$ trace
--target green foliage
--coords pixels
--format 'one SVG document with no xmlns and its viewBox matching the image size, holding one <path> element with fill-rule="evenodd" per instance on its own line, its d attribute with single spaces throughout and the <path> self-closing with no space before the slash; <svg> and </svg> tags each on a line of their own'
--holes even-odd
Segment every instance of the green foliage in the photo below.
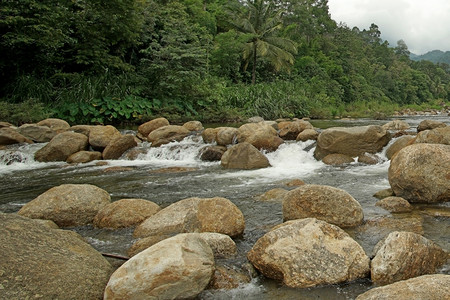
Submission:
<svg viewBox="0 0 450 300">
<path fill-rule="evenodd" d="M 20 125 L 26 123 L 35 123 L 51 116 L 51 112 L 50 109 L 40 102 L 38 102 L 34 99 L 29 99 L 19 103 L 12 103 L 4 101 L 0 101 L 0 120 L 4 120 L 16 125 Z"/>
<path fill-rule="evenodd" d="M 154 111 L 160 108 L 161 104 L 158 100 L 151 101 L 138 97 L 128 96 L 122 99 L 108 97 L 93 99 L 87 102 L 63 102 L 54 108 L 54 116 L 66 120 L 71 123 L 75 124 L 119 124 L 127 121 L 135 123 L 147 119 L 152 116 Z"/>
</svg>

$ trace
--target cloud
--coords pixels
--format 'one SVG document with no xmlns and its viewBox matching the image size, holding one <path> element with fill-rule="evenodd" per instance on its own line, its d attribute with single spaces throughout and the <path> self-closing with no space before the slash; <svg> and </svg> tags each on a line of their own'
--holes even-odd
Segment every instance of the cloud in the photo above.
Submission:
<svg viewBox="0 0 450 300">
<path fill-rule="evenodd" d="M 437 49 L 445 51 L 450 51 L 450 1 L 446 0 L 380 0 L 376 1 L 370 0 L 329 0 L 328 3 L 332 19 L 339 23 L 340 22 L 346 23 L 349 28 L 356 26 L 360 29 L 368 29 L 373 22 L 379 27 L 382 34 L 382 38 L 388 41 L 390 45 L 396 46 L 398 40 L 403 39 L 406 43 L 410 51 L 417 54 L 422 54 L 429 51 Z"/>
</svg>

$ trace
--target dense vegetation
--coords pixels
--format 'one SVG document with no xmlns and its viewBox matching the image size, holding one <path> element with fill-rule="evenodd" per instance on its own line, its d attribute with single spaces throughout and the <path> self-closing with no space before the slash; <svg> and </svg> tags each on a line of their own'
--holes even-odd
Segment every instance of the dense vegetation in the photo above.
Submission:
<svg viewBox="0 0 450 300">
<path fill-rule="evenodd" d="M 450 65 L 410 60 L 407 46 L 401 39 L 394 48 L 380 38 L 380 29 L 374 23 L 367 29 L 349 28 L 344 24 L 338 24 L 330 18 L 327 0 L 262 1 L 258 0 L 237 1 L 211 0 L 95 0 L 59 1 L 14 0 L 2 2 L 0 18 L 0 119 L 16 122 L 29 122 L 49 116 L 62 118 L 74 123 L 102 123 L 141 122 L 157 116 L 164 116 L 173 122 L 193 118 L 204 121 L 224 121 L 256 115 L 269 119 L 306 116 L 324 118 L 346 115 L 380 117 L 404 106 L 423 107 L 450 101 Z"/>
<path fill-rule="evenodd" d="M 432 62 L 435 63 L 441 63 L 450 64 L 450 51 L 443 52 L 443 51 L 438 50 L 434 50 L 426 53 L 422 55 L 418 55 L 411 53 L 410 58 L 415 61 L 427 60 Z"/>
</svg>

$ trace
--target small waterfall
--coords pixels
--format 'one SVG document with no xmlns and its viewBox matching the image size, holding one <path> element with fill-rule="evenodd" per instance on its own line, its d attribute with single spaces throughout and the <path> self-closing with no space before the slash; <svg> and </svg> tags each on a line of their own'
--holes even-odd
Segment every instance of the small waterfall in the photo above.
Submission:
<svg viewBox="0 0 450 300">
<path fill-rule="evenodd" d="M 16 170 L 31 169 L 35 168 L 39 166 L 44 166 L 46 163 L 39 163 L 34 160 L 34 156 L 35 152 L 41 148 L 46 144 L 23 144 L 19 145 L 12 145 L 3 150 L 0 150 L 0 174 L 10 172 Z"/>
</svg>

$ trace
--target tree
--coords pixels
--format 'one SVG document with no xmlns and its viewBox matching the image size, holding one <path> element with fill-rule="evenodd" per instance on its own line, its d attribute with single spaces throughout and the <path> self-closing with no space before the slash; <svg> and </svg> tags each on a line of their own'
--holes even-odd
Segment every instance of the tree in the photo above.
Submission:
<svg viewBox="0 0 450 300">
<path fill-rule="evenodd" d="M 244 6 L 237 10 L 232 11 L 230 17 L 232 21 L 229 22 L 235 30 L 243 34 L 248 34 L 249 38 L 243 49 L 244 70 L 246 70 L 249 64 L 252 63 L 252 84 L 256 83 L 256 70 L 258 58 L 265 59 L 271 64 L 276 71 L 283 69 L 289 70 L 290 66 L 294 63 L 294 56 L 297 52 L 296 44 L 291 40 L 278 35 L 282 27 L 282 23 L 283 9 L 277 9 L 272 1 L 254 0 L 255 1 L 246 0 Z"/>
</svg>

